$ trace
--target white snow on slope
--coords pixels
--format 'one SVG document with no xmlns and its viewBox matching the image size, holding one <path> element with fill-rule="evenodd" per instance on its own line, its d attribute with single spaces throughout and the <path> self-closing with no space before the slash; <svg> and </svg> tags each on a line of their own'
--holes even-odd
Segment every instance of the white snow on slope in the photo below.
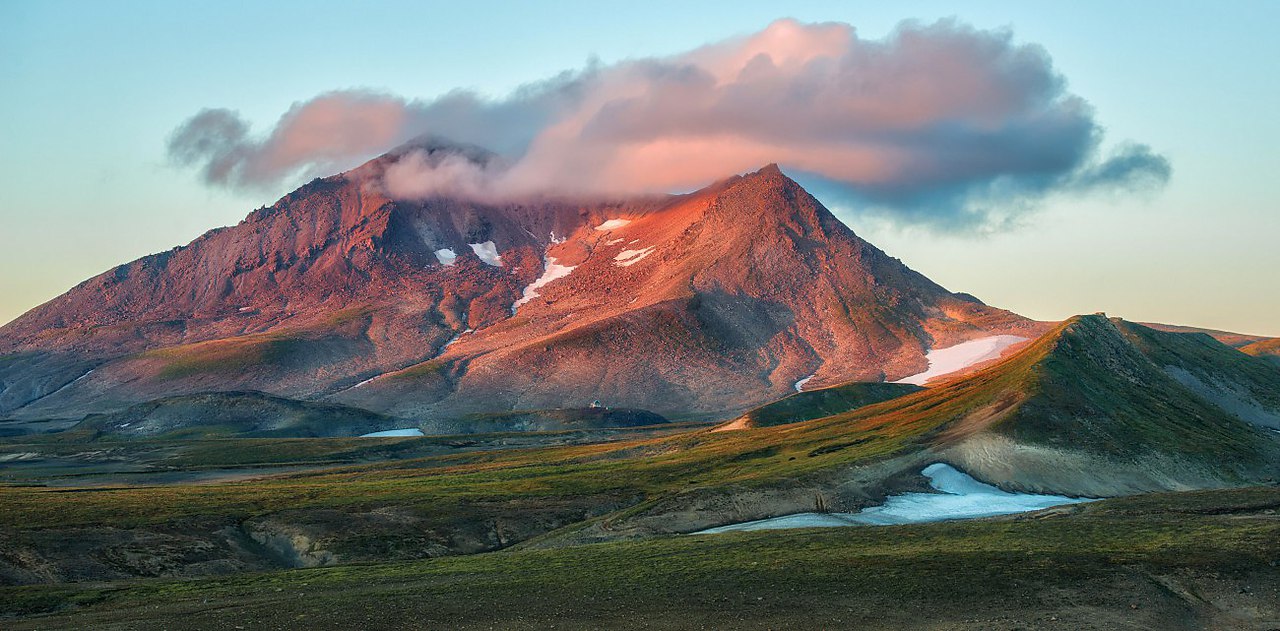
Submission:
<svg viewBox="0 0 1280 631">
<path fill-rule="evenodd" d="M 522 305 L 539 296 L 538 290 L 549 283 L 569 275 L 577 267 L 559 265 L 554 257 L 548 256 L 545 261 L 543 274 L 531 284 L 524 288 L 522 297 L 512 305 L 512 315 Z"/>
<path fill-rule="evenodd" d="M 404 429 L 397 429 L 374 432 L 361 435 L 358 437 L 399 437 L 422 436 L 426 435 L 420 429 L 414 428 L 408 428 Z"/>
<path fill-rule="evenodd" d="M 805 385 L 817 374 L 815 373 L 807 376 L 795 382 L 794 389 L 798 392 L 803 392 Z"/>
<path fill-rule="evenodd" d="M 652 246 L 639 250 L 624 250 L 614 257 L 616 266 L 624 267 L 632 265 L 638 262 L 646 257 L 654 250 L 656 246 Z"/>
<path fill-rule="evenodd" d="M 627 219 L 610 219 L 595 227 L 595 230 L 602 231 L 607 231 L 621 228 L 632 222 Z"/>
<path fill-rule="evenodd" d="M 67 383 L 45 396 L 48 397 L 59 393 L 73 386 L 91 375 L 96 369 L 90 369 L 75 379 Z"/>
<path fill-rule="evenodd" d="M 1089 499 L 1052 495 L 1011 493 L 983 483 L 945 463 L 934 463 L 925 468 L 921 473 L 930 479 L 930 485 L 941 493 L 909 493 L 888 497 L 883 505 L 867 508 L 857 513 L 803 513 L 706 529 L 695 534 L 711 534 L 725 532 L 793 528 L 868 525 L 892 525 L 984 517 L 1033 511 L 1060 505 L 1093 501 Z"/>
<path fill-rule="evenodd" d="M 494 241 L 487 241 L 482 243 L 476 243 L 468 244 L 476 255 L 485 263 L 492 266 L 498 267 L 502 266 L 501 258 L 497 251 Z"/>
<path fill-rule="evenodd" d="M 451 266 L 455 264 L 457 255 L 451 248 L 443 248 L 435 251 L 434 253 L 439 263 L 445 266 Z"/>
<path fill-rule="evenodd" d="M 997 358 L 1011 345 L 1029 339 L 1012 335 L 998 335 L 964 342 L 944 349 L 934 349 L 927 352 L 926 357 L 930 365 L 926 371 L 900 379 L 894 382 L 922 385 L 934 378 L 962 370 L 978 363 Z"/>
<path fill-rule="evenodd" d="M 382 375 L 379 374 L 367 379 L 360 382 L 350 387 L 349 389 L 354 389 L 359 388 L 370 383 Z"/>
</svg>

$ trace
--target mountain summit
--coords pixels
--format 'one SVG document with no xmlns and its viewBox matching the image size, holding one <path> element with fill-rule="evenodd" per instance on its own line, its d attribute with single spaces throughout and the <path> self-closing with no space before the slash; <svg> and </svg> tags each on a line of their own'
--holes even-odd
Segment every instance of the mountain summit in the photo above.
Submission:
<svg viewBox="0 0 1280 631">
<path fill-rule="evenodd" d="M 0 329 L 0 414 L 23 418 L 76 417 L 167 396 L 213 391 L 261 390 L 274 395 L 345 403 L 446 428 L 465 413 L 591 405 L 644 408 L 675 418 L 724 417 L 797 390 L 802 379 L 815 386 L 853 380 L 890 380 L 923 371 L 926 350 L 996 333 L 1037 333 L 1042 325 L 946 290 L 863 240 L 775 165 L 724 180 L 690 194 L 592 201 L 551 199 L 489 204 L 440 195 L 417 201 L 391 199 L 379 184 L 385 170 L 411 152 L 402 148 L 344 174 L 313 181 L 233 226 L 211 231 L 184 247 L 139 259 L 93 278 Z"/>
</svg>

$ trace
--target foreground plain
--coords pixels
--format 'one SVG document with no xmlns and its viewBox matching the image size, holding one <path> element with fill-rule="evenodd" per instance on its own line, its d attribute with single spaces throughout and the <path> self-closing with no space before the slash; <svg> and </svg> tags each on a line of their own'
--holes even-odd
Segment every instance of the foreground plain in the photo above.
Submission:
<svg viewBox="0 0 1280 631">
<path fill-rule="evenodd" d="M 7 629 L 178 629 L 501 628 L 806 628 L 1067 629 L 1274 629 L 1280 619 L 1280 487 L 1246 489 L 1158 494 L 1052 509 L 1015 518 L 905 526 L 801 530 L 676 537 L 545 550 L 517 548 L 494 553 L 416 561 L 263 573 L 218 579 L 116 581 L 0 589 L 0 609 L 19 617 L 3 621 Z"/>
</svg>

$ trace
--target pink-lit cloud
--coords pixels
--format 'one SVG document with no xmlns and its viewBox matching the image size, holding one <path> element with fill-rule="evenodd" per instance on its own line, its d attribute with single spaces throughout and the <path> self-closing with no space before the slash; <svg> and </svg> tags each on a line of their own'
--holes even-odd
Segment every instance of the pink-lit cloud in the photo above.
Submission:
<svg viewBox="0 0 1280 631">
<path fill-rule="evenodd" d="M 991 222 L 993 209 L 1007 202 L 1018 208 L 1049 192 L 1165 182 L 1170 174 L 1168 162 L 1142 145 L 1127 145 L 1111 158 L 1098 155 L 1102 132 L 1087 101 L 1070 93 L 1043 48 L 1014 42 L 1010 32 L 977 30 L 949 20 L 926 26 L 906 22 L 886 40 L 861 39 L 852 26 L 779 20 L 758 33 L 711 44 L 680 55 L 593 66 L 525 87 L 504 99 L 486 100 L 462 91 L 424 102 L 358 91 L 333 92 L 294 106 L 264 138 L 251 138 L 247 123 L 226 110 L 206 110 L 177 129 L 169 146 L 179 163 L 198 166 L 208 182 L 249 187 L 344 169 L 424 132 L 493 149 L 505 159 L 482 163 L 410 152 L 385 175 L 389 193 L 406 198 L 443 194 L 496 198 L 536 194 L 613 194 L 686 190 L 772 161 L 864 206 L 889 212 L 910 221 L 946 225 L 979 225 Z"/>
</svg>

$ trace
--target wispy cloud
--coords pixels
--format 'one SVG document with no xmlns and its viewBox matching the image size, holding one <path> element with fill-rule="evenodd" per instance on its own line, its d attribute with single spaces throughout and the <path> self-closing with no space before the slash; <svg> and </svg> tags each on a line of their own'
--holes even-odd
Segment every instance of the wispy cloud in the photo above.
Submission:
<svg viewBox="0 0 1280 631">
<path fill-rule="evenodd" d="M 886 40 L 862 40 L 847 23 L 807 24 L 782 19 L 759 32 L 668 57 L 630 60 L 612 65 L 596 64 L 524 87 L 505 98 L 491 101 L 461 90 L 427 101 L 354 90 L 328 93 L 293 106 L 265 136 L 251 136 L 247 122 L 228 110 L 205 110 L 175 130 L 168 148 L 176 163 L 197 167 L 207 182 L 235 187 L 253 187 L 342 170 L 424 132 L 489 148 L 504 158 L 483 163 L 411 152 L 387 173 L 386 189 L 395 196 L 418 197 L 444 193 L 492 198 L 539 193 L 575 194 L 656 192 L 688 189 L 774 161 L 834 193 L 858 200 L 855 206 L 910 222 L 950 228 L 989 226 L 1033 207 L 1040 197 L 1055 192 L 1162 185 L 1170 176 L 1169 162 L 1144 145 L 1124 145 L 1112 156 L 1099 155 L 1103 133 L 1088 102 L 1069 92 L 1047 53 L 1038 46 L 1015 43 L 1009 31 L 982 31 L 948 20 L 929 25 L 904 23 Z"/>
</svg>

